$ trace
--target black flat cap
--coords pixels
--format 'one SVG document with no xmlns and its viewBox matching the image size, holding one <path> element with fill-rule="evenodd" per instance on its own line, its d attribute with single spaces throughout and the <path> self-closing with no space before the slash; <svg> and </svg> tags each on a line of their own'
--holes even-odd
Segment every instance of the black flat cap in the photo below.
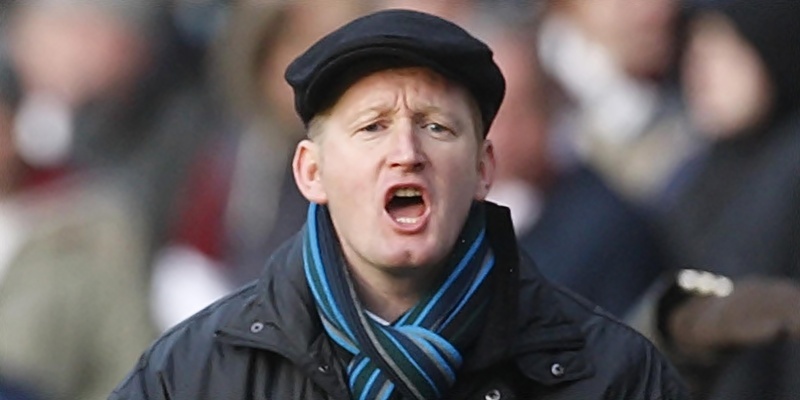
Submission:
<svg viewBox="0 0 800 400">
<path fill-rule="evenodd" d="M 435 16 L 415 11 L 394 9 L 377 12 L 354 20 L 322 38 L 291 63 L 286 70 L 285 77 L 294 90 L 296 111 L 306 126 L 316 114 L 332 104 L 353 80 L 370 72 L 400 66 L 422 66 L 430 68 L 446 77 L 463 85 L 474 97 L 481 111 L 485 136 L 501 104 L 505 91 L 505 81 L 499 69 L 493 60 L 491 48 L 453 23 Z M 364 68 L 365 63 L 371 67 Z"/>
</svg>

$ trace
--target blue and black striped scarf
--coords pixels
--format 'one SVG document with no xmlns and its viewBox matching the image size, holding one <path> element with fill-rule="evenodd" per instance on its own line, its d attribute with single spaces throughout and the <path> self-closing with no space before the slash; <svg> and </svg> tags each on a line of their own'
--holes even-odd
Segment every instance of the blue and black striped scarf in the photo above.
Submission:
<svg viewBox="0 0 800 400">
<path fill-rule="evenodd" d="M 485 239 L 485 218 L 482 204 L 476 202 L 449 258 L 444 270 L 450 272 L 441 278 L 440 284 L 396 321 L 388 326 L 378 323 L 366 313 L 358 298 L 344 261 L 339 244 L 326 207 L 311 203 L 309 208 L 306 233 L 303 244 L 303 254 L 305 273 L 325 330 L 330 338 L 353 356 L 346 367 L 352 399 L 408 399 L 429 400 L 442 398 L 453 385 L 463 360 L 463 351 L 477 338 L 489 298 L 487 278 L 494 265 L 494 257 Z"/>
</svg>

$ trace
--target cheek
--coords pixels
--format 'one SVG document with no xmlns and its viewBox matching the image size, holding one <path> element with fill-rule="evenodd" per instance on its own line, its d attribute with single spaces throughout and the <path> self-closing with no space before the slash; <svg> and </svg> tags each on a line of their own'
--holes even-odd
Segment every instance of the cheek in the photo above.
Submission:
<svg viewBox="0 0 800 400">
<path fill-rule="evenodd" d="M 480 175 L 478 172 L 478 161 L 474 154 L 454 156 L 447 159 L 447 162 L 442 164 L 446 170 L 442 177 L 444 180 L 444 184 L 448 186 L 453 197 L 457 199 L 467 198 L 472 199 L 476 194 L 476 190 L 480 182 Z"/>
<path fill-rule="evenodd" d="M 321 163 L 320 178 L 324 189 L 330 201 L 338 203 L 362 203 L 366 195 L 371 192 L 370 186 L 375 180 L 370 173 L 371 169 L 368 155 L 338 148 L 327 150 Z"/>
</svg>

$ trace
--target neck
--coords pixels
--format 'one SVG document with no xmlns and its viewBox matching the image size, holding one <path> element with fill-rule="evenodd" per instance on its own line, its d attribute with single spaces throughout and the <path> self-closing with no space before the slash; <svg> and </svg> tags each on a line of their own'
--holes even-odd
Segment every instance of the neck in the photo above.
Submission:
<svg viewBox="0 0 800 400">
<path fill-rule="evenodd" d="M 351 264 L 349 269 L 359 298 L 366 309 L 389 322 L 393 322 L 418 303 L 423 296 L 430 291 L 436 281 L 435 277 L 440 273 L 440 268 L 419 267 L 415 268 L 405 268 L 401 271 L 388 271 L 379 269 L 372 266 L 361 268 Z"/>
</svg>

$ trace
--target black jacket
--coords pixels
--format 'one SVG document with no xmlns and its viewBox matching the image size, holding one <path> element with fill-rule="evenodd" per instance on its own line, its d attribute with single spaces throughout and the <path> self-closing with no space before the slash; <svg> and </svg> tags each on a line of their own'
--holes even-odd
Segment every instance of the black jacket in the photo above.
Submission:
<svg viewBox="0 0 800 400">
<path fill-rule="evenodd" d="M 670 400 L 689 399 L 683 386 L 673 369 L 646 339 L 593 305 L 547 282 L 525 256 L 518 256 L 507 208 L 487 206 L 487 235 L 494 250 L 497 262 L 491 284 L 496 288 L 482 336 L 465 359 L 459 378 L 447 399 L 511 399 L 546 400 L 569 399 Z M 324 332 L 304 277 L 301 251 L 302 239 L 299 235 L 281 248 L 270 260 L 262 278 L 214 304 L 168 332 L 146 351 L 136 368 L 110 396 L 110 400 L 219 400 L 348 399 L 349 395 L 338 353 Z"/>
</svg>

